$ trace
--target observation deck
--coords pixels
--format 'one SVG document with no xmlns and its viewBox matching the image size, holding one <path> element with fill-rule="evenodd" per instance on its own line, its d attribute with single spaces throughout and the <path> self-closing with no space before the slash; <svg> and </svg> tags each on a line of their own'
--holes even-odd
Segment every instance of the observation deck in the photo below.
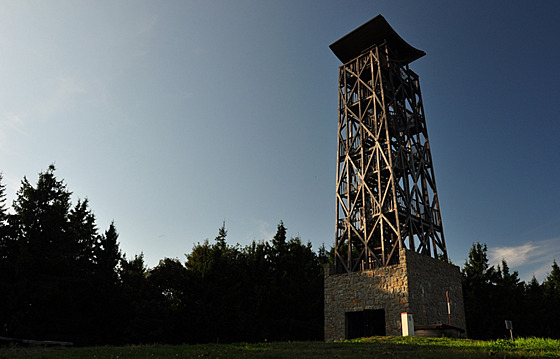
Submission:
<svg viewBox="0 0 560 359">
<path fill-rule="evenodd" d="M 377 15 L 376 17 L 339 39 L 329 46 L 333 52 L 342 63 L 346 63 L 355 58 L 372 47 L 380 45 L 386 42 L 388 47 L 392 53 L 392 60 L 400 62 L 404 64 L 408 64 L 424 56 L 425 52 L 415 48 L 402 39 L 389 24 L 382 15 Z"/>
</svg>

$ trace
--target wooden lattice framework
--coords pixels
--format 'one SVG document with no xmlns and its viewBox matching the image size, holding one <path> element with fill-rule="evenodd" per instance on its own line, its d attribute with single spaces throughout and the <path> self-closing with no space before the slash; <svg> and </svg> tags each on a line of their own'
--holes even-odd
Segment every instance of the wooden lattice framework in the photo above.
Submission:
<svg viewBox="0 0 560 359">
<path fill-rule="evenodd" d="M 343 60 L 357 52 L 356 56 L 345 62 L 339 69 L 338 149 L 337 154 L 338 164 L 336 188 L 336 214 L 335 265 L 337 273 L 350 272 L 386 266 L 398 262 L 400 248 L 406 248 L 447 261 L 447 254 L 430 148 L 418 75 L 409 69 L 409 63 L 425 53 L 411 47 L 400 38 L 382 17 L 378 16 L 369 22 L 332 45 L 331 49 Z M 370 42 L 364 40 L 364 35 L 376 31 Z M 368 49 L 359 49 L 366 44 Z M 356 45 L 356 38 L 362 42 Z"/>
</svg>

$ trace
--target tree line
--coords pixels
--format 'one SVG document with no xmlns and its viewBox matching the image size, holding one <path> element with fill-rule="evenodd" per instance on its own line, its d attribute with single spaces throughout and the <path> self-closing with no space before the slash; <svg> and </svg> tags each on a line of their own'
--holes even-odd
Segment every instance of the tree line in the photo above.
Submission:
<svg viewBox="0 0 560 359">
<path fill-rule="evenodd" d="M 195 245 L 184 260 L 164 258 L 153 268 L 147 268 L 142 254 L 128 258 L 120 251 L 116 226 L 112 222 L 105 231 L 99 231 L 87 198 L 72 204 L 70 192 L 63 180 L 57 179 L 53 165 L 40 174 L 35 185 L 24 178 L 9 211 L 6 201 L 5 188 L 0 173 L 0 336 L 16 338 L 71 341 L 78 345 L 151 343 L 190 343 L 250 341 L 323 340 L 323 264 L 333 261 L 333 250 L 326 251 L 324 246 L 314 253 L 310 243 L 305 244 L 297 237 L 288 239 L 286 227 L 281 221 L 271 241 L 255 241 L 246 246 L 228 244 L 225 222 L 212 242 L 207 240 Z M 515 335 L 560 338 L 560 324 L 552 319 L 560 317 L 560 269 L 554 260 L 551 273 L 541 285 L 534 277 L 528 284 L 519 280 L 517 271 L 512 273 L 504 260 L 498 267 L 489 266 L 486 245 L 475 243 L 462 270 L 463 289 L 468 333 L 471 338 L 500 338 L 506 335 L 504 320 L 513 320 Z"/>
<path fill-rule="evenodd" d="M 479 339 L 492 339 L 509 337 L 509 332 L 505 326 L 505 320 L 512 320 L 514 335 L 525 337 L 533 336 L 537 337 L 560 338 L 560 268 L 554 259 L 551 271 L 541 285 L 534 276 L 528 284 L 520 280 L 517 271 L 511 272 L 506 260 L 502 260 L 501 264 L 495 267 L 489 265 L 486 244 L 475 243 L 470 250 L 468 257 L 462 271 L 462 279 L 468 337 Z"/>
<path fill-rule="evenodd" d="M 100 233 L 87 199 L 71 203 L 71 193 L 64 182 L 56 178 L 55 167 L 51 165 L 40 174 L 34 186 L 24 177 L 9 212 L 6 202 L 5 187 L 0 180 L 0 336 L 16 338 L 71 341 L 78 345 L 141 343 L 180 343 L 285 340 L 322 340 L 322 269 L 319 256 L 298 238 L 286 238 L 286 228 L 281 221 L 271 242 L 253 241 L 249 246 L 229 245 L 226 240 L 227 231 L 224 223 L 214 241 L 204 241 L 195 245 L 184 261 L 166 258 L 153 268 L 146 268 L 142 254 L 127 259 L 120 251 L 115 223 Z"/>
</svg>

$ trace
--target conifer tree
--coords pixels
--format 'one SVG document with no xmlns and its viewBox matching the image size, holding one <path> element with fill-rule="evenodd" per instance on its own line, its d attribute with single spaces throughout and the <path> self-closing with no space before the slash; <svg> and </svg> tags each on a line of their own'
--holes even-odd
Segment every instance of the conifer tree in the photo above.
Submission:
<svg viewBox="0 0 560 359">
<path fill-rule="evenodd" d="M 122 254 L 119 247 L 118 238 L 119 237 L 114 222 L 111 222 L 109 228 L 99 237 L 94 250 L 94 258 L 96 265 L 96 272 L 105 279 L 102 280 L 110 284 L 116 284 L 118 277 L 118 265 L 122 259 Z"/>
<path fill-rule="evenodd" d="M 489 317 L 488 313 L 492 311 L 491 304 L 491 297 L 492 287 L 496 277 L 496 271 L 494 267 L 489 265 L 487 254 L 487 245 L 474 242 L 462 271 L 462 282 L 465 307 L 465 312 L 467 329 L 470 337 L 483 339 L 492 338 L 495 318 Z"/>
<path fill-rule="evenodd" d="M 551 272 L 547 276 L 543 284 L 545 291 L 546 295 L 550 296 L 551 298 L 555 298 L 560 300 L 560 268 L 555 259 L 553 261 L 552 268 Z"/>
<path fill-rule="evenodd" d="M 547 310 L 547 317 L 543 323 L 547 329 L 547 336 L 554 338 L 560 338 L 560 324 L 556 318 L 560 318 L 560 268 L 555 259 L 553 261 L 551 273 L 549 273 L 543 283 L 543 294 L 545 303 Z"/>
<path fill-rule="evenodd" d="M 522 311 L 524 292 L 524 283 L 520 281 L 518 271 L 511 273 L 508 264 L 504 258 L 501 263 L 497 268 L 495 280 L 496 285 L 491 290 L 489 308 L 494 309 L 490 316 L 495 318 L 491 324 L 491 329 L 496 335 L 500 334 L 505 335 L 509 334 L 505 328 L 504 320 L 510 320 L 518 325 L 522 322 Z"/>
<path fill-rule="evenodd" d="M 217 245 L 219 249 L 225 249 L 227 245 L 227 239 L 226 241 L 227 233 L 226 227 L 225 222 L 225 220 L 219 230 L 218 235 L 215 239 Z"/>
<path fill-rule="evenodd" d="M 8 324 L 13 308 L 13 301 L 14 295 L 13 291 L 14 283 L 14 264 L 15 250 L 13 241 L 9 234 L 8 219 L 6 204 L 5 186 L 2 181 L 4 179 L 0 171 L 0 336 L 9 336 L 9 330 Z"/>
<path fill-rule="evenodd" d="M 32 185 L 25 176 L 13 204 L 14 214 L 9 216 L 9 225 L 15 248 L 11 254 L 14 271 L 14 279 L 12 288 L 13 298 L 10 317 L 7 324 L 10 329 L 10 336 L 34 339 L 73 341 L 79 343 L 87 343 L 92 328 L 87 326 L 95 320 L 99 286 L 95 285 L 94 253 L 98 236 L 95 217 L 90 209 L 88 200 L 79 200 L 74 207 L 71 203 L 71 193 L 64 182 L 56 177 L 54 165 L 50 165 L 46 171 L 39 173 L 36 185 Z"/>
<path fill-rule="evenodd" d="M 13 223 L 18 249 L 15 267 L 16 273 L 15 300 L 17 304 L 12 317 L 15 337 L 48 338 L 55 340 L 68 340 L 67 335 L 73 330 L 71 320 L 72 297 L 70 288 L 74 281 L 73 272 L 78 269 L 74 266 L 75 251 L 70 234 L 68 218 L 71 194 L 64 183 L 56 178 L 54 165 L 50 165 L 45 172 L 40 173 L 36 186 L 31 185 L 24 176 L 13 207 L 15 212 Z"/>
<path fill-rule="evenodd" d="M 0 171 L 0 227 L 4 227 L 7 223 L 6 223 L 8 215 L 7 213 L 6 202 L 6 192 L 5 194 L 6 187 L 3 182 L 3 175 Z"/>
</svg>

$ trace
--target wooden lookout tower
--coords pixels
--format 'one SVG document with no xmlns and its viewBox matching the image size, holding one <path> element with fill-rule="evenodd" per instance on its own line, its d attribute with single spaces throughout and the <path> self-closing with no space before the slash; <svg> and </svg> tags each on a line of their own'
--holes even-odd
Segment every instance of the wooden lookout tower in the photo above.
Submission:
<svg viewBox="0 0 560 359">
<path fill-rule="evenodd" d="M 338 96 L 338 138 L 337 161 L 335 263 L 325 281 L 325 339 L 335 339 L 363 334 L 400 334 L 400 312 L 416 311 L 416 320 L 430 324 L 448 319 L 447 313 L 428 313 L 421 307 L 439 302 L 446 306 L 446 293 L 452 285 L 459 312 L 455 325 L 464 327 L 464 316 L 458 268 L 447 263 L 447 254 L 430 147 L 418 75 L 409 68 L 410 63 L 424 56 L 424 52 L 411 46 L 398 35 L 380 14 L 332 44 L 330 48 L 343 64 L 339 67 Z M 346 283 L 354 289 L 353 306 L 345 304 L 329 290 L 334 289 L 344 292 Z M 357 278 L 365 274 L 371 284 L 363 284 L 361 295 L 355 291 Z M 396 296 L 392 306 L 377 299 L 381 292 Z M 444 286 L 442 299 L 440 289 L 429 295 L 424 286 Z M 337 305 L 343 305 L 345 316 L 335 315 Z M 424 304 L 411 299 L 420 294 L 423 299 L 430 297 Z M 416 284 L 418 288 L 419 293 L 411 292 Z M 333 315 L 339 319 L 328 322 Z M 364 333 L 358 327 L 368 328 Z M 344 334 L 340 327 L 344 321 Z"/>
</svg>

